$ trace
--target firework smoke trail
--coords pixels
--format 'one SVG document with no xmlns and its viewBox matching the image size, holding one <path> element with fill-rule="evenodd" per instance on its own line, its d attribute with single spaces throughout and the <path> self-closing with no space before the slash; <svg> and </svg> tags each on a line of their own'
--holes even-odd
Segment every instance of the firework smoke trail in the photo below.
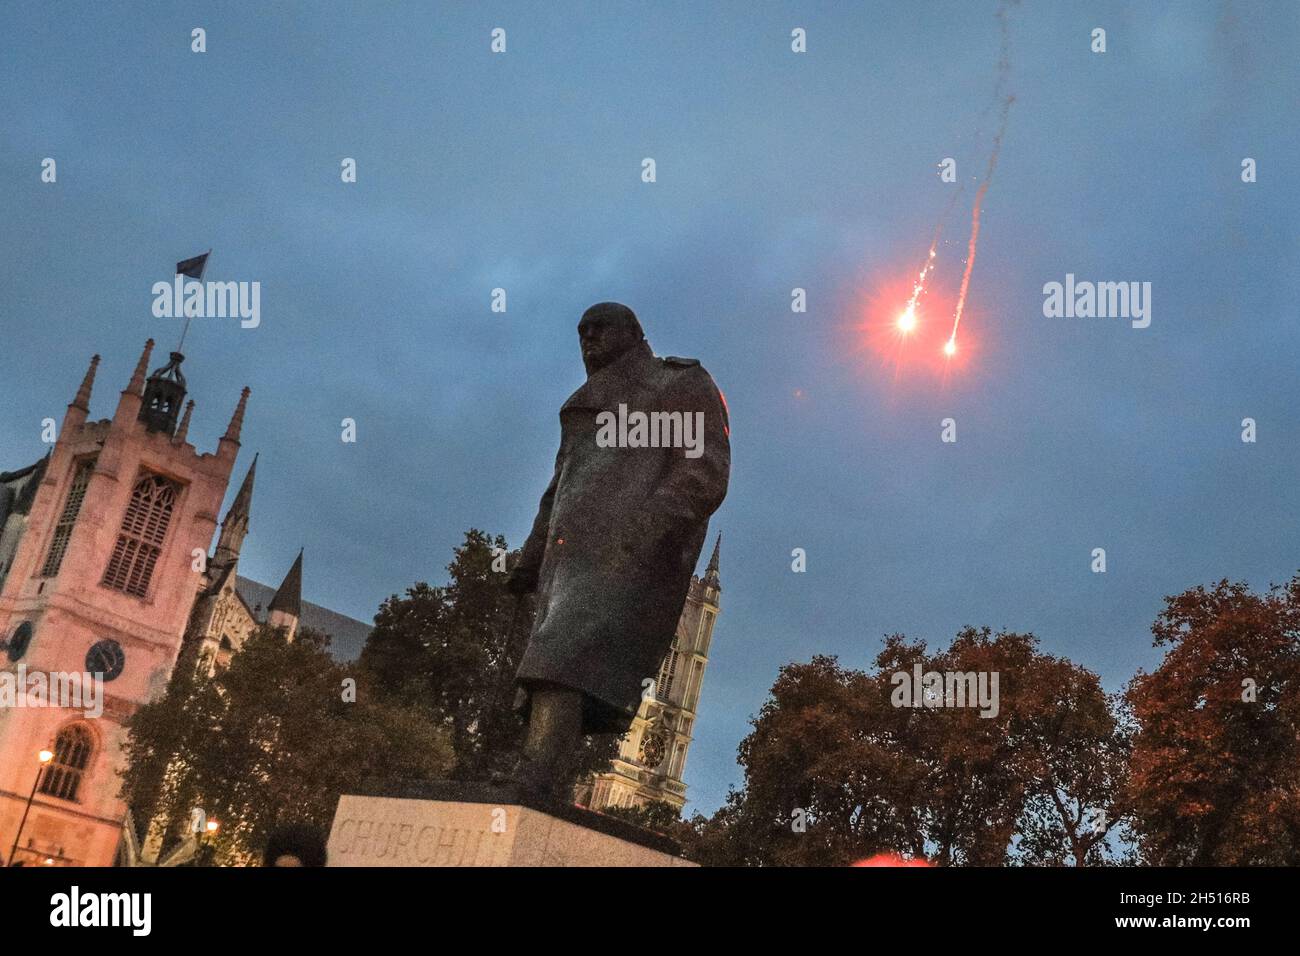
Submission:
<svg viewBox="0 0 1300 956">
<path fill-rule="evenodd" d="M 1018 4 L 1019 0 L 1002 0 L 996 12 L 1000 30 L 1000 44 L 997 80 L 995 86 L 995 97 L 1002 102 L 999 127 L 994 139 L 985 176 L 978 189 L 972 209 L 972 223 L 966 262 L 954 315 L 954 321 L 951 333 L 944 348 L 945 353 L 950 356 L 956 351 L 956 338 L 962 315 L 976 256 L 982 204 L 997 163 L 1011 107 L 1015 100 L 1014 95 L 1004 95 L 1007 78 L 1010 72 L 1009 35 L 1007 16 L 1009 8 Z"/>
<path fill-rule="evenodd" d="M 966 262 L 954 315 L 954 323 L 945 350 L 950 354 L 954 351 L 957 333 L 963 312 L 971 275 L 976 258 L 977 246 L 979 235 L 982 204 L 988 187 L 997 164 L 1003 136 L 1006 128 L 1010 107 L 1014 101 L 1014 96 L 1009 96 L 1004 100 L 999 129 L 993 141 L 993 146 L 985 176 L 977 192 L 972 211 L 972 223 Z"/>
</svg>

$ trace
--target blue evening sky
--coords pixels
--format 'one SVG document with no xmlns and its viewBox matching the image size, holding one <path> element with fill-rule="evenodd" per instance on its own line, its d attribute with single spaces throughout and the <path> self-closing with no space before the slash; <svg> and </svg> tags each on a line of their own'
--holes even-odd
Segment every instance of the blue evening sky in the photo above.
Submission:
<svg viewBox="0 0 1300 956">
<path fill-rule="evenodd" d="M 195 12 L 136 4 L 9 4 L 0 9 L 0 468 L 17 468 L 41 456 L 40 419 L 61 416 L 93 351 L 104 354 L 92 415 L 107 418 L 147 336 L 171 348 L 179 323 L 152 317 L 150 289 L 181 258 L 214 248 L 207 279 L 261 281 L 262 326 L 199 319 L 185 344 L 197 446 L 213 449 L 244 383 L 253 388 L 239 469 L 262 453 L 244 574 L 275 584 L 304 545 L 306 598 L 367 620 L 385 596 L 421 579 L 441 581 L 452 548 L 472 525 L 522 541 L 553 464 L 560 404 L 583 379 L 574 327 L 587 304 L 617 298 L 637 310 L 657 353 L 700 357 L 730 400 L 733 450 L 731 493 L 712 525 L 723 532 L 723 602 L 686 775 L 694 810 L 711 811 L 740 778 L 734 751 L 782 664 L 824 652 L 864 667 L 891 631 L 943 644 L 965 623 L 1035 632 L 1046 648 L 1098 671 L 1110 690 L 1158 660 L 1148 630 L 1164 595 L 1226 576 L 1263 587 L 1300 567 L 1297 210 L 1300 4 L 1175 2 L 1023 5 L 1009 9 L 1011 118 L 987 199 L 958 362 L 943 376 L 928 358 L 892 365 L 863 343 L 870 302 L 893 310 L 957 185 L 941 183 L 935 165 L 953 156 L 964 189 L 945 225 L 926 330 L 949 322 L 977 185 L 993 138 L 999 34 L 995 3 L 225 3 Z M 1140 331 L 1121 319 L 1044 318 L 1042 286 L 1066 277 L 1153 283 L 1152 326 Z M 489 52 L 491 28 L 507 30 L 507 54 Z M 1108 573 L 1090 573 L 1092 548 L 1107 549 Z M 40 182 L 42 158 L 57 159 L 58 183 Z M 357 159 L 358 183 L 340 182 L 342 158 Z M 189 51 L 194 26 L 206 28 L 208 53 Z M 807 29 L 808 53 L 790 51 L 792 28 Z M 342 418 L 357 420 L 357 444 L 340 442 Z M 1107 53 L 1090 52 L 1092 28 L 1107 29 Z M 1258 161 L 1258 183 L 1240 181 L 1242 158 Z M 808 312 L 791 313 L 792 288 L 807 289 Z M 1242 418 L 1257 420 L 1258 443 L 1240 441 Z M 939 442 L 945 417 L 957 420 L 957 444 Z M 489 311 L 493 287 L 508 293 L 506 314 Z M 807 573 L 791 573 L 794 547 L 807 549 Z M 657 183 L 641 182 L 642 158 L 656 159 Z"/>
</svg>

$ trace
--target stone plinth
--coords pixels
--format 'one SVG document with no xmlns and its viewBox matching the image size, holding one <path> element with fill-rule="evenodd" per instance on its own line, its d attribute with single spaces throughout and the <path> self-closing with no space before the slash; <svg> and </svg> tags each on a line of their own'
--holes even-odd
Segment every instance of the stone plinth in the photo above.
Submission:
<svg viewBox="0 0 1300 956">
<path fill-rule="evenodd" d="M 669 839 L 623 821 L 575 806 L 553 802 L 513 787 L 446 782 L 375 786 L 373 794 L 341 796 L 328 843 L 328 865 L 397 867 L 578 866 L 625 867 L 695 866 L 678 855 L 677 847 Z"/>
</svg>

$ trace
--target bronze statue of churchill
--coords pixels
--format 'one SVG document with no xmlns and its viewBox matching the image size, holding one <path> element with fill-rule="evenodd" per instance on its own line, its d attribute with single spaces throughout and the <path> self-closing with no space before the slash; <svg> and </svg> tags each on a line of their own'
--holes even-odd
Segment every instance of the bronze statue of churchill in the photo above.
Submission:
<svg viewBox="0 0 1300 956">
<path fill-rule="evenodd" d="M 609 302 L 596 304 L 584 313 L 577 327 L 587 378 L 560 409 L 561 440 L 553 475 L 508 586 L 516 593 L 537 591 L 536 617 L 517 675 L 520 706 L 529 717 L 523 759 L 515 772 L 518 783 L 559 796 L 567 788 L 583 733 L 626 733 L 637 711 L 647 680 L 655 677 L 669 648 L 707 532 L 708 520 L 726 495 L 731 464 L 726 404 L 713 380 L 697 360 L 654 356 L 635 314 L 625 305 Z M 600 413 L 630 413 L 679 413 L 702 425 L 700 448 L 646 447 L 644 443 L 598 441 Z"/>
</svg>

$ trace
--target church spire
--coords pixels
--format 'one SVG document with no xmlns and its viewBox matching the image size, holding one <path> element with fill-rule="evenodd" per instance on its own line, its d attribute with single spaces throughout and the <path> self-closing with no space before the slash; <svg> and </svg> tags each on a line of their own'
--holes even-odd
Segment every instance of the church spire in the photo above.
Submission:
<svg viewBox="0 0 1300 956">
<path fill-rule="evenodd" d="M 100 361 L 100 356 L 96 354 L 91 358 L 89 367 L 73 401 L 71 407 L 77 408 L 88 413 L 90 400 L 97 367 Z"/>
<path fill-rule="evenodd" d="M 151 337 L 146 342 L 133 373 L 127 385 L 122 391 L 113 417 L 114 429 L 121 433 L 125 433 L 133 428 L 133 422 L 143 418 L 145 383 L 150 358 L 155 342 Z M 100 454 L 98 468 L 114 474 L 119 456 L 115 453 Z"/>
<path fill-rule="evenodd" d="M 191 399 L 186 404 L 182 419 L 173 440 L 177 444 L 182 444 L 186 441 L 189 427 L 195 402 Z"/>
<path fill-rule="evenodd" d="M 719 531 L 715 544 L 704 578 L 705 582 L 716 588 L 720 589 L 719 564 L 721 535 Z"/>
<path fill-rule="evenodd" d="M 283 611 L 296 617 L 300 614 L 301 606 L 301 586 L 303 551 L 301 548 L 300 552 L 270 603 L 268 610 L 272 612 Z"/>
<path fill-rule="evenodd" d="M 143 351 L 127 387 L 126 392 L 139 396 L 143 394 L 150 355 L 155 344 L 153 339 L 149 338 L 146 342 Z"/>
<path fill-rule="evenodd" d="M 248 531 L 251 509 L 251 501 L 258 457 L 256 454 L 221 525 L 221 532 L 216 550 L 215 563 L 228 564 L 238 560 L 243 541 Z"/>
<path fill-rule="evenodd" d="M 64 418 L 63 425 L 58 434 L 58 441 L 62 442 L 65 436 L 75 436 L 88 418 L 91 394 L 100 356 L 97 354 L 92 357 L 82 382 L 73 400 L 68 406 Z"/>
<path fill-rule="evenodd" d="M 239 443 L 248 398 L 250 394 L 250 390 L 246 385 L 242 391 L 236 408 L 223 439 L 223 440 Z"/>
<path fill-rule="evenodd" d="M 287 640 L 291 642 L 295 636 L 301 613 L 301 588 L 303 552 L 300 548 L 300 552 L 269 605 L 267 621 L 269 625 L 283 629 Z"/>
<path fill-rule="evenodd" d="M 251 511 L 251 499 L 255 477 L 255 473 L 259 455 L 255 453 L 254 458 L 232 504 L 231 512 L 239 514 L 247 518 Z"/>
</svg>

